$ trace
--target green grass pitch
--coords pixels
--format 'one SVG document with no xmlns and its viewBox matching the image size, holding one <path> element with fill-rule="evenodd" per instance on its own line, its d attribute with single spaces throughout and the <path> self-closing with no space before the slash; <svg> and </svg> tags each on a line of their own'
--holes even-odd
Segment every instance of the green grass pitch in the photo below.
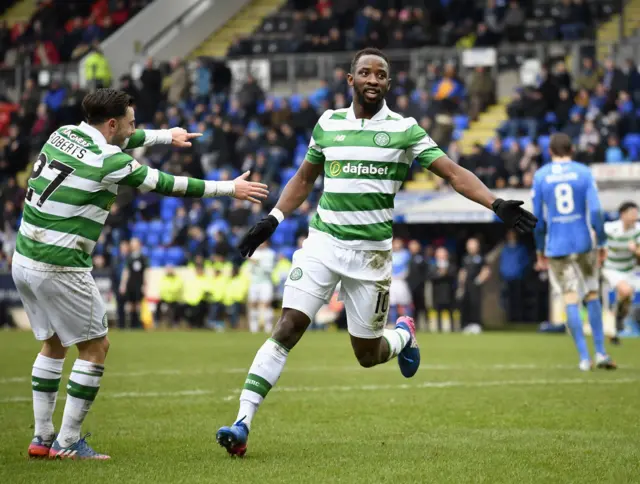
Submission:
<svg viewBox="0 0 640 484">
<path fill-rule="evenodd" d="M 92 432 L 90 442 L 97 450 L 112 455 L 110 462 L 27 461 L 25 454 L 32 432 L 30 370 L 38 345 L 29 333 L 0 333 L 0 482 L 10 484 L 42 482 L 137 483 L 479 483 L 640 483 L 640 341 L 628 340 L 611 352 L 622 368 L 615 372 L 596 371 L 586 374 L 577 371 L 577 358 L 569 336 L 499 333 L 476 336 L 448 335 L 420 335 L 423 366 L 412 380 L 401 377 L 395 361 L 370 370 L 360 368 L 352 354 L 346 333 L 308 333 L 290 356 L 282 377 L 255 418 L 246 459 L 230 459 L 214 440 L 217 427 L 231 423 L 236 416 L 238 395 L 247 369 L 265 336 L 241 333 L 165 332 L 131 334 L 113 332 L 102 388 L 83 429 Z M 65 380 L 76 354 L 73 349 L 65 365 Z M 54 421 L 59 425 L 64 402 L 59 400 Z"/>
</svg>

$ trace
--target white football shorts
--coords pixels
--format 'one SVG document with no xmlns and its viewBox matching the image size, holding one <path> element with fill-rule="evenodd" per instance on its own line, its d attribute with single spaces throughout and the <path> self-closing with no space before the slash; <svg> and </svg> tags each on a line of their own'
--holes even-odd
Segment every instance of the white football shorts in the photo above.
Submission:
<svg viewBox="0 0 640 484">
<path fill-rule="evenodd" d="M 250 304 L 265 303 L 263 304 L 272 303 L 274 296 L 274 288 L 272 284 L 267 282 L 268 283 L 262 283 L 256 284 L 252 283 L 249 288 L 248 295 L 248 303 Z"/>
<path fill-rule="evenodd" d="M 625 272 L 612 269 L 603 269 L 602 272 L 603 275 L 611 289 L 615 289 L 620 282 L 627 282 L 630 286 L 636 290 L 640 290 L 640 278 L 636 275 L 634 271 Z"/>
<path fill-rule="evenodd" d="M 283 299 L 283 308 L 295 309 L 304 313 L 312 320 L 323 305 L 330 301 L 337 284 L 341 282 L 339 300 L 344 301 L 347 318 L 348 330 L 351 335 L 358 338 L 371 339 L 379 338 L 382 334 L 387 321 L 389 306 L 389 293 L 391 281 L 391 251 L 373 251 L 346 249 L 334 244 L 328 235 L 312 231 L 301 248 L 294 253 L 291 270 L 285 284 Z"/>
<path fill-rule="evenodd" d="M 94 280 L 90 272 L 57 272 L 33 270 L 14 263 L 12 267 L 12 275 L 29 320 L 33 332 L 37 340 L 46 340 L 56 334 L 65 347 L 106 336 L 108 329 L 108 323 L 105 305 Z"/>
</svg>

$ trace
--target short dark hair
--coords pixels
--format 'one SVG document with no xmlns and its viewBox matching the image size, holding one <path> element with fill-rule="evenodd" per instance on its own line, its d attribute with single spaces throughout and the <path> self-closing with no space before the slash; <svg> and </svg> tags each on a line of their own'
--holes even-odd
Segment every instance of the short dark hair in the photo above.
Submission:
<svg viewBox="0 0 640 484">
<path fill-rule="evenodd" d="M 86 119 L 89 124 L 96 125 L 103 123 L 109 119 L 122 117 L 126 115 L 127 108 L 133 104 L 133 100 L 130 95 L 125 92 L 109 88 L 101 88 L 85 96 L 82 102 L 82 108 Z"/>
<path fill-rule="evenodd" d="M 628 201 L 621 204 L 618 211 L 620 215 L 621 214 L 622 214 L 628 210 L 633 209 L 638 209 L 638 205 L 634 202 L 630 201 Z"/>
<path fill-rule="evenodd" d="M 385 60 L 388 66 L 391 66 L 389 60 L 385 54 L 380 50 L 372 47 L 368 47 L 361 50 L 356 53 L 352 61 L 350 68 L 351 73 L 354 73 L 357 62 L 362 56 L 369 55 L 374 55 L 380 57 Z"/>
<path fill-rule="evenodd" d="M 551 136 L 549 147 L 550 147 L 550 151 L 553 156 L 562 157 L 571 156 L 573 152 L 572 140 L 567 134 L 561 133 L 556 133 Z"/>
</svg>

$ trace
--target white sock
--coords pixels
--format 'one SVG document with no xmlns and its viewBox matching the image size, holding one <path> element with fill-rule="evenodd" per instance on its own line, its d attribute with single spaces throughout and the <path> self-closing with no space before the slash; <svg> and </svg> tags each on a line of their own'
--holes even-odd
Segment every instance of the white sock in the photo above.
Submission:
<svg viewBox="0 0 640 484">
<path fill-rule="evenodd" d="M 55 409 L 56 402 L 64 361 L 64 359 L 54 359 L 38 354 L 35 360 L 32 370 L 32 383 L 33 407 L 35 423 L 34 435 L 39 436 L 46 441 L 52 440 L 55 433 L 55 429 L 52 421 L 52 417 Z"/>
<path fill-rule="evenodd" d="M 259 311 L 255 308 L 250 308 L 249 311 L 249 328 L 251 333 L 254 333 L 258 332 L 259 328 Z"/>
<path fill-rule="evenodd" d="M 273 328 L 274 311 L 272 307 L 268 305 L 268 307 L 264 309 L 263 315 L 264 327 L 264 331 L 270 334 Z"/>
<path fill-rule="evenodd" d="M 390 352 L 389 356 L 389 360 L 397 356 L 405 347 L 409 341 L 411 336 L 410 336 L 409 332 L 401 328 L 397 328 L 392 330 L 384 329 L 383 336 L 387 341 L 389 348 Z"/>
<path fill-rule="evenodd" d="M 74 364 L 67 387 L 67 399 L 64 411 L 61 429 L 57 439 L 62 447 L 68 447 L 79 440 L 82 424 L 99 390 L 100 382 L 102 376 L 104 372 L 104 365 L 97 364 L 84 360 L 77 359 Z"/>
<path fill-rule="evenodd" d="M 251 366 L 242 391 L 240 397 L 240 408 L 236 421 L 243 419 L 243 422 L 250 428 L 253 417 L 262 402 L 272 387 L 276 384 L 285 365 L 288 354 L 288 350 L 274 340 L 269 338 L 258 351 Z"/>
</svg>

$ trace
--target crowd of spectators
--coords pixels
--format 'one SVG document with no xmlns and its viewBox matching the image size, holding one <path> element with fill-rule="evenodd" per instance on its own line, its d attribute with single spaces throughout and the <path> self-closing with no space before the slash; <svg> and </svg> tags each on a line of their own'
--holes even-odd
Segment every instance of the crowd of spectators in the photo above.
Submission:
<svg viewBox="0 0 640 484">
<path fill-rule="evenodd" d="M 43 66 L 54 65 L 78 59 L 85 55 L 91 47 L 104 40 L 146 5 L 151 0 L 39 0 L 36 10 L 28 22 L 24 23 L 20 22 L 10 26 L 6 21 L 0 23 L 0 67 L 12 67 L 27 62 L 35 66 Z"/>
<path fill-rule="evenodd" d="M 452 159 L 475 172 L 489 187 L 530 187 L 534 170 L 548 159 L 544 142 L 554 129 L 569 132 L 577 145 L 579 160 L 618 162 L 631 159 L 638 154 L 624 146 L 637 129 L 635 102 L 639 98 L 638 71 L 630 62 L 621 70 L 607 60 L 602 70 L 590 59 L 584 59 L 582 71 L 572 76 L 561 61 L 542 69 L 538 83 L 517 92 L 508 110 L 511 117 L 488 147 L 478 145 L 471 154 L 461 154 L 456 138 L 456 120 L 491 103 L 496 84 L 488 72 L 478 67 L 464 82 L 454 65 L 430 65 L 419 83 L 405 72 L 398 72 L 387 101 L 392 109 L 404 115 L 414 117 L 449 154 Z M 134 155 L 150 165 L 174 174 L 213 179 L 229 179 L 247 169 L 253 180 L 269 183 L 274 197 L 266 203 L 266 210 L 303 160 L 310 134 L 321 112 L 328 108 L 347 107 L 351 101 L 345 70 L 338 68 L 319 90 L 308 97 L 296 95 L 281 99 L 265 93 L 256 79 L 249 75 L 238 91 L 231 94 L 231 72 L 225 64 L 200 60 L 192 67 L 177 59 L 157 67 L 149 58 L 139 79 L 124 76 L 114 85 L 130 93 L 136 102 L 136 115 L 142 126 L 153 129 L 181 126 L 204 134 L 190 150 L 176 151 L 163 145 L 138 150 Z M 107 265 L 121 242 L 135 232 L 148 248 L 161 246 L 152 259 L 153 266 L 168 261 L 184 263 L 185 253 L 206 258 L 232 255 L 234 242 L 247 225 L 261 217 L 260 208 L 216 199 L 204 203 L 162 198 L 152 193 L 138 195 L 124 189 L 112 209 L 105 233 L 95 250 Z M 55 80 L 43 89 L 32 79 L 27 79 L 18 105 L 5 125 L 0 127 L 0 177 L 2 181 L 3 235 L 9 244 L 18 222 L 16 211 L 22 202 L 23 192 L 14 176 L 26 168 L 33 155 L 56 126 L 81 120 L 80 102 L 86 92 L 77 85 L 68 86 Z M 320 194 L 320 183 L 309 201 L 278 233 L 275 247 L 290 255 L 298 237 L 304 234 L 308 218 Z M 153 231 L 143 224 L 156 219 Z M 183 251 L 168 251 L 173 247 L 187 248 Z M 137 214 L 134 220 L 129 215 L 133 210 Z"/>
<path fill-rule="evenodd" d="M 488 0 L 479 2 L 475 0 L 343 0 L 339 2 L 328 0 L 290 0 L 289 7 L 293 10 L 291 22 L 284 30 L 275 28 L 267 21 L 256 34 L 268 36 L 273 33 L 286 36 L 289 42 L 283 43 L 283 52 L 333 52 L 345 50 L 355 50 L 368 46 L 389 49 L 402 49 L 427 46 L 487 47 L 501 44 L 526 41 L 525 24 L 528 18 L 537 17 L 548 21 L 534 34 L 545 39 L 571 41 L 591 36 L 599 13 L 600 2 L 588 3 L 584 0 L 563 0 L 557 3 L 542 4 L 531 0 Z M 251 36 L 237 39 L 228 50 L 228 56 L 252 55 Z"/>
<path fill-rule="evenodd" d="M 583 57 L 579 71 L 575 73 L 568 72 L 565 62 L 561 60 L 543 65 L 535 85 L 518 88 L 507 108 L 509 118 L 499 129 L 497 135 L 487 147 L 477 145 L 472 156 L 460 162 L 475 170 L 489 186 L 531 186 L 533 171 L 549 160 L 548 145 L 550 133 L 559 131 L 568 134 L 574 142 L 577 160 L 589 164 L 596 162 L 619 163 L 637 161 L 640 154 L 640 72 L 632 59 L 627 59 L 620 68 L 612 59 L 606 59 L 601 67 L 592 57 Z"/>
</svg>

